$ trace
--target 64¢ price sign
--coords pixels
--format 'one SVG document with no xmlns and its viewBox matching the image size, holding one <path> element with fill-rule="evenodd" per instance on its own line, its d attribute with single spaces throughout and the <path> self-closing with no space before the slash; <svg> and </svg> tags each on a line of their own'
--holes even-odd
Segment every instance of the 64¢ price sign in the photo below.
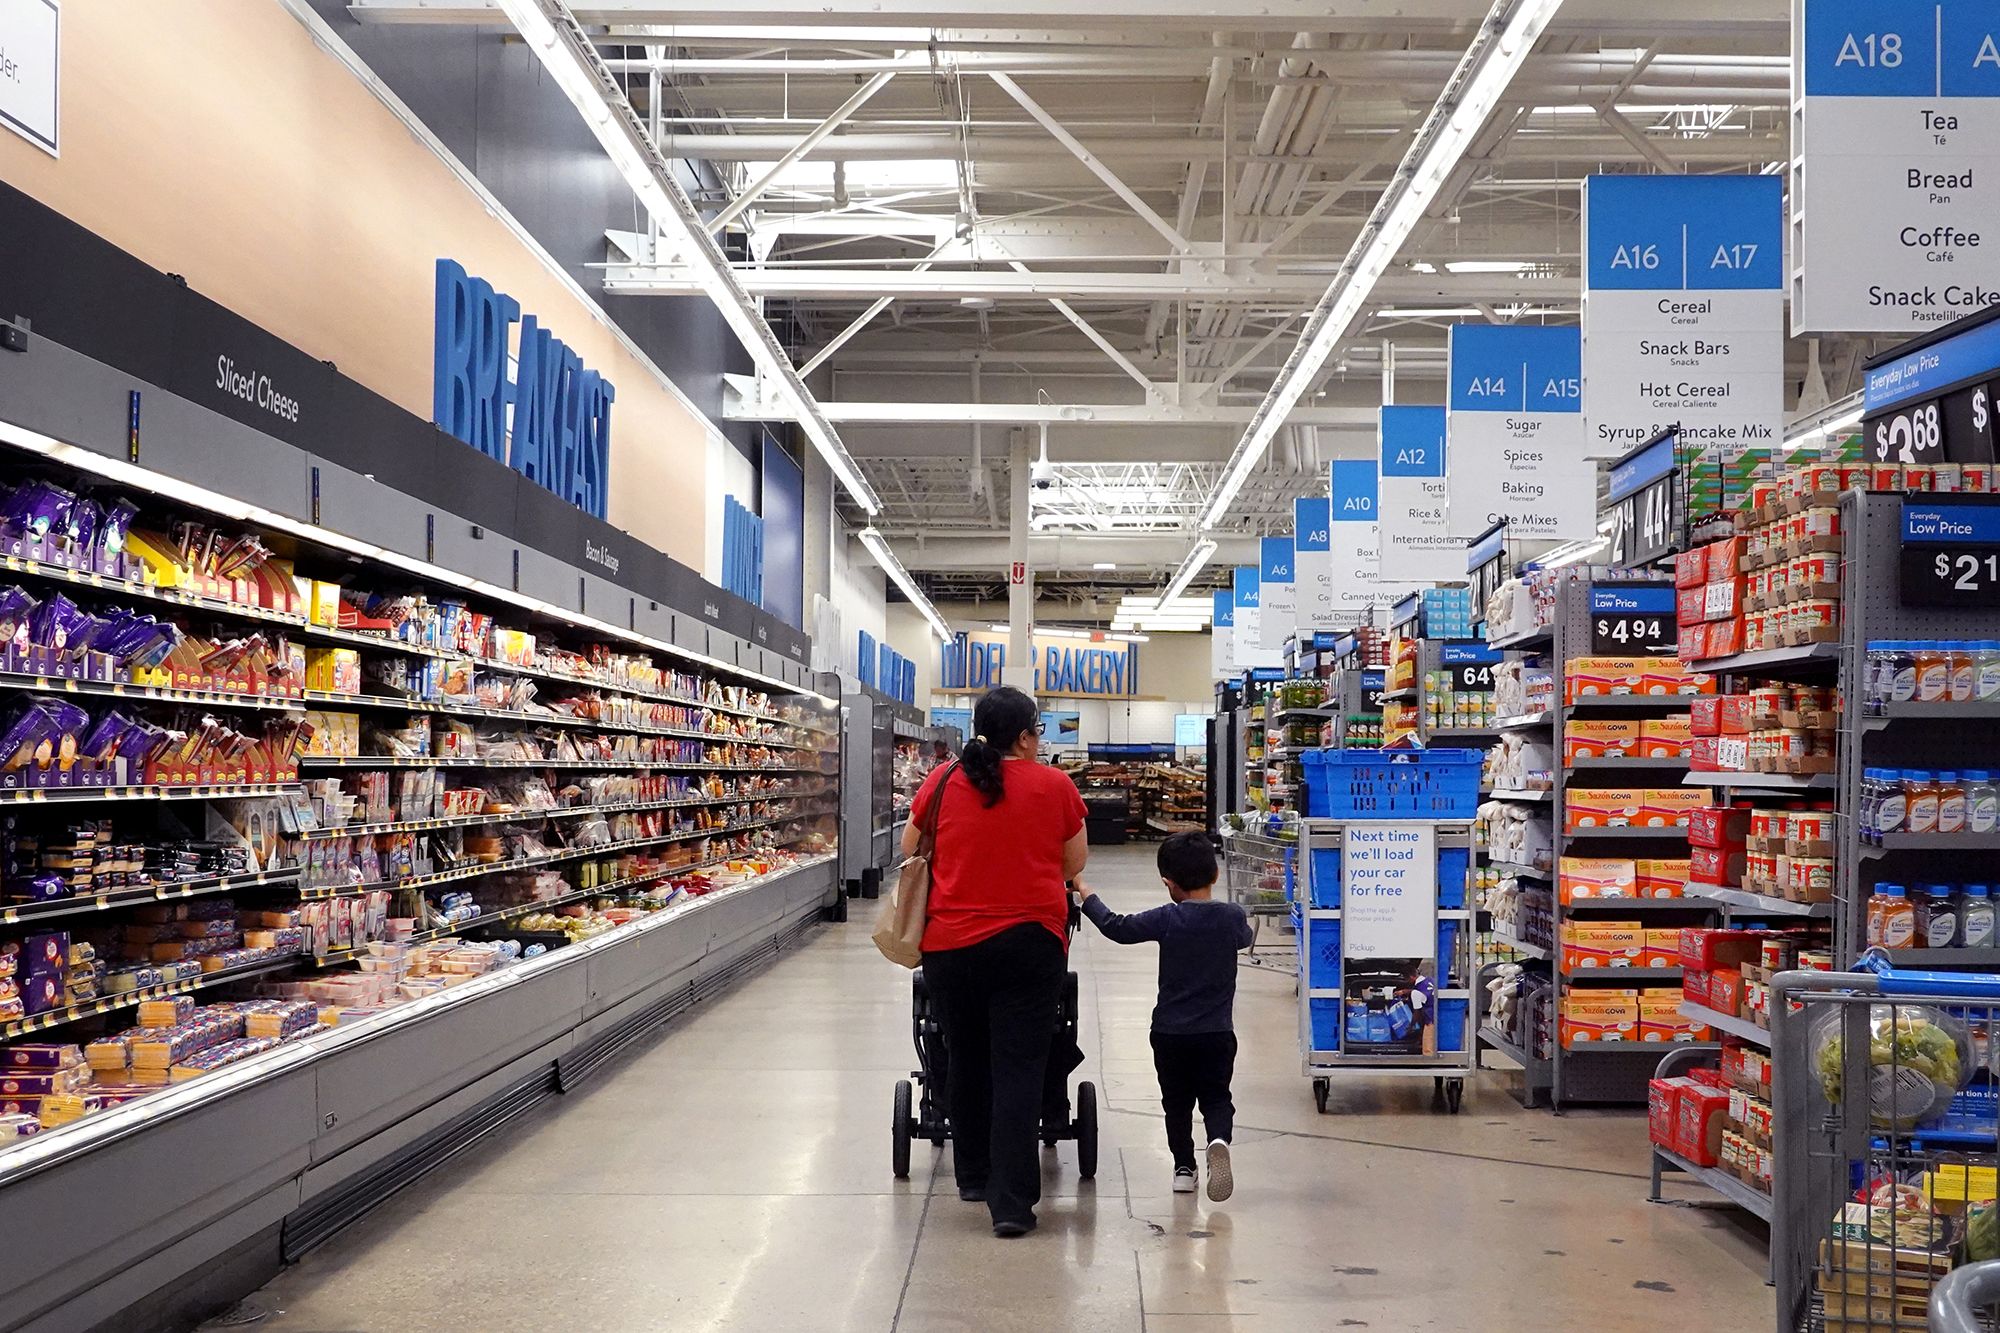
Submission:
<svg viewBox="0 0 2000 1333">
<path fill-rule="evenodd" d="M 1494 688 L 1493 667 L 1503 660 L 1503 654 L 1480 643 L 1443 643 L 1440 647 L 1439 665 L 1449 673 L 1451 690 L 1455 693 L 1489 691 Z"/>
<path fill-rule="evenodd" d="M 1905 605 L 1974 609 L 2000 606 L 2000 505 L 1963 496 L 1948 503 L 1904 501 L 1903 508 L 1900 590 Z"/>
<path fill-rule="evenodd" d="M 1673 587 L 1663 584 L 1633 584 L 1629 585 L 1592 585 L 1589 595 L 1590 653 L 1599 656 L 1668 656 L 1678 649 Z"/>
</svg>

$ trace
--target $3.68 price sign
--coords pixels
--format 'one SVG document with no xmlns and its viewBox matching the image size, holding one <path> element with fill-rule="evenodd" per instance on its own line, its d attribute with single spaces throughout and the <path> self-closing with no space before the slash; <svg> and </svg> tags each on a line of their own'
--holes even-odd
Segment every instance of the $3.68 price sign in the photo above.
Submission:
<svg viewBox="0 0 2000 1333">
<path fill-rule="evenodd" d="M 1902 407 L 1869 423 L 1867 442 L 1870 459 L 1876 462 L 1912 465 L 1930 465 L 1946 460 L 1942 405 L 1936 400 Z"/>
</svg>

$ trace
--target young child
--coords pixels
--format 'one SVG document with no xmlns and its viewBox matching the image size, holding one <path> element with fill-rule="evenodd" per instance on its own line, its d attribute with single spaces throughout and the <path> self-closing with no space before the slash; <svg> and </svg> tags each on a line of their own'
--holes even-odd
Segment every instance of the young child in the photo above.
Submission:
<svg viewBox="0 0 2000 1333">
<path fill-rule="evenodd" d="M 1237 968 L 1236 953 L 1252 944 L 1252 930 L 1241 906 L 1210 897 L 1218 872 L 1216 857 L 1205 833 L 1185 832 L 1170 836 L 1160 847 L 1156 863 L 1172 902 L 1128 917 L 1113 912 L 1093 893 L 1084 898 L 1082 910 L 1107 939 L 1128 945 L 1153 940 L 1161 943 L 1158 1000 L 1152 1015 L 1151 1040 L 1164 1108 L 1167 1136 L 1174 1163 L 1174 1193 L 1192 1193 L 1197 1183 L 1191 1112 L 1199 1102 L 1207 1138 L 1208 1198 L 1219 1203 L 1229 1198 L 1233 1188 L 1230 1148 L 1233 1114 L 1230 1086 L 1237 1044 L 1232 1025 Z"/>
</svg>

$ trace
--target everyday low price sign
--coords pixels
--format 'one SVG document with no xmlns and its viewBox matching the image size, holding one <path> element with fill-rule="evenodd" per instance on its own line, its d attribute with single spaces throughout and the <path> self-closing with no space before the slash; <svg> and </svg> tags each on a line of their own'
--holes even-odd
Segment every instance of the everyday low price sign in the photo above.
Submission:
<svg viewBox="0 0 2000 1333">
<path fill-rule="evenodd" d="M 1342 909 L 1345 955 L 1350 958 L 1431 958 L 1435 954 L 1437 900 L 1435 827 L 1429 823 L 1352 823 L 1344 829 L 1342 872 Z"/>
</svg>

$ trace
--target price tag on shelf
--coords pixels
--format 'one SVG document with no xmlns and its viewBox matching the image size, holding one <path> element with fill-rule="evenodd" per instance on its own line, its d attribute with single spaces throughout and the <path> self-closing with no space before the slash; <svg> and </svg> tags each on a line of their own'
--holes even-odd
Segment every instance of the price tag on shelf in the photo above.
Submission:
<svg viewBox="0 0 2000 1333">
<path fill-rule="evenodd" d="M 1673 588 L 1663 584 L 1636 584 L 1628 585 L 1594 585 L 1590 590 L 1590 653 L 1597 656 L 1672 656 L 1678 650 Z"/>
<path fill-rule="evenodd" d="M 1447 643 L 1440 646 L 1439 663 L 1449 674 L 1449 688 L 1455 692 L 1489 691 L 1493 689 L 1493 669 L 1503 658 L 1503 654 L 1482 643 Z"/>
<path fill-rule="evenodd" d="M 1361 713 L 1381 714 L 1385 709 L 1386 673 L 1380 670 L 1365 670 L 1360 673 L 1361 695 Z"/>
<path fill-rule="evenodd" d="M 1681 500 L 1681 474 L 1678 464 L 1678 435 L 1668 430 L 1614 462 L 1607 481 L 1607 513 L 1612 522 L 1611 564 L 1629 566 L 1646 565 L 1684 548 L 1685 507 Z"/>
<path fill-rule="evenodd" d="M 2000 606 L 2000 503 L 1963 496 L 1948 502 L 1907 500 L 1903 504 L 1900 587 L 1903 603 L 1916 606 L 1975 608 Z"/>
</svg>

